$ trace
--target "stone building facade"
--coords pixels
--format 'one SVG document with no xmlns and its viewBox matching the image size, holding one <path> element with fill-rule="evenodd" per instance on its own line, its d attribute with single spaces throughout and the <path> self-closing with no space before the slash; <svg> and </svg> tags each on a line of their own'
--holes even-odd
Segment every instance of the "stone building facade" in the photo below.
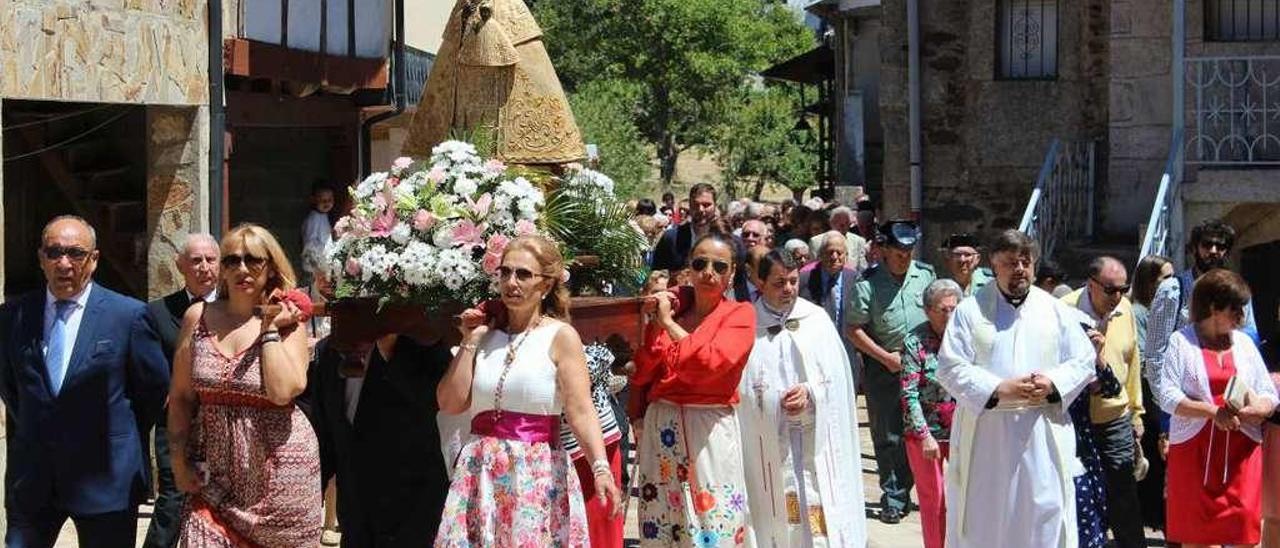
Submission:
<svg viewBox="0 0 1280 548">
<path fill-rule="evenodd" d="M 32 206 L 23 199 L 49 199 L 50 212 L 82 215 L 99 229 L 100 248 L 113 257 L 98 269 L 112 279 L 114 287 L 140 298 L 156 297 L 181 285 L 173 260 L 186 232 L 208 230 L 208 96 L 206 3 L 195 0 L 0 0 L 0 129 L 0 153 L 5 159 L 0 185 L 4 189 L 3 220 L 6 236 L 0 255 L 7 255 L 0 277 L 4 295 L 31 289 L 34 249 L 43 220 L 28 214 Z M 97 129 L 81 132 L 80 125 Z"/>
</svg>

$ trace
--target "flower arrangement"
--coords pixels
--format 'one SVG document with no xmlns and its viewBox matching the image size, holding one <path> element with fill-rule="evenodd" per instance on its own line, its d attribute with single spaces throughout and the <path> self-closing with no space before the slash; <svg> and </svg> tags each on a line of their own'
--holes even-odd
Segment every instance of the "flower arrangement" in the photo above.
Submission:
<svg viewBox="0 0 1280 548">
<path fill-rule="evenodd" d="M 389 172 L 372 174 L 351 190 L 354 208 L 334 226 L 336 239 L 327 251 L 338 298 L 377 297 L 380 303 L 396 302 L 422 304 L 433 309 L 450 302 L 477 303 L 495 295 L 493 277 L 507 243 L 522 235 L 541 233 L 560 243 L 567 260 L 587 254 L 600 258 L 596 274 L 628 284 L 639 272 L 644 239 L 627 221 L 625 205 L 613 195 L 613 181 L 603 174 L 577 166 L 569 166 L 561 177 L 484 159 L 473 144 L 449 140 L 435 147 L 425 163 L 407 157 L 396 159 Z"/>
</svg>

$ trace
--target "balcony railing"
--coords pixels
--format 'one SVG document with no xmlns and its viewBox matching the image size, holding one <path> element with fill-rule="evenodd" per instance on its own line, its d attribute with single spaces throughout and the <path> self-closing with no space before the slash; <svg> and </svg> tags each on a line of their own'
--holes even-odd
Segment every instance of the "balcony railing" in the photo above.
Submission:
<svg viewBox="0 0 1280 548">
<path fill-rule="evenodd" d="M 1187 57 L 1185 77 L 1188 91 L 1192 95 L 1187 130 L 1186 163 L 1216 166 L 1280 165 L 1280 56 Z"/>
<path fill-rule="evenodd" d="M 1075 141 L 1063 142 L 1055 139 L 1047 152 L 1019 228 L 1038 242 L 1043 257 L 1052 257 L 1058 242 L 1072 239 L 1093 237 L 1096 141 Z"/>
</svg>

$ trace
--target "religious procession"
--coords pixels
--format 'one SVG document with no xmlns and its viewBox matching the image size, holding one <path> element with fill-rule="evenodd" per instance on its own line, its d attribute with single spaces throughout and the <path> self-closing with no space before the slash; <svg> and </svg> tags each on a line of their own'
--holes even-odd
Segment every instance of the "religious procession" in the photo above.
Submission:
<svg viewBox="0 0 1280 548">
<path fill-rule="evenodd" d="M 0 219 L 0 384 L 5 548 L 281 548 L 540 547 L 983 548 L 1280 547 L 1280 217 L 1278 108 L 1265 98 L 1280 85 L 1280 0 L 1114 1 L 1000 0 L 476 0 L 166 1 L 11 0 L 0 3 Z"/>
</svg>

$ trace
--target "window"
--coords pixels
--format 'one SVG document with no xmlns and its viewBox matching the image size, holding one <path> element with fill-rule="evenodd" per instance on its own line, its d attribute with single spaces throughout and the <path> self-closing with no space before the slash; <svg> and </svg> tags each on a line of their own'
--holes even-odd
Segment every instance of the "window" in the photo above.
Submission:
<svg viewBox="0 0 1280 548">
<path fill-rule="evenodd" d="M 999 55 L 998 77 L 1005 79 L 1053 79 L 1057 77 L 1058 17 L 1058 0 L 1000 0 L 998 45 Z"/>
<path fill-rule="evenodd" d="M 1280 41 L 1280 0 L 1205 0 L 1205 32 L 1207 40 L 1216 41 Z"/>
</svg>

